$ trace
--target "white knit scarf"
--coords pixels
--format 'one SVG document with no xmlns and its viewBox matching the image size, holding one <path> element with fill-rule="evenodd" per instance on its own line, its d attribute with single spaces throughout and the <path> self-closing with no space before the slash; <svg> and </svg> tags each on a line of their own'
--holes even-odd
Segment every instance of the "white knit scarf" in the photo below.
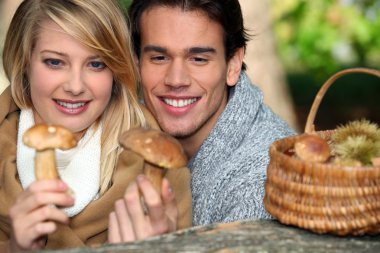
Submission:
<svg viewBox="0 0 380 253">
<path fill-rule="evenodd" d="M 74 191 L 75 197 L 75 204 L 71 207 L 62 209 L 70 217 L 74 216 L 83 210 L 90 202 L 96 198 L 99 190 L 100 180 L 101 131 L 101 125 L 94 131 L 92 127 L 87 130 L 86 133 L 78 143 L 77 147 L 66 151 L 56 149 L 56 156 L 57 166 L 61 179 Z M 34 167 L 34 162 L 35 150 L 24 145 L 22 141 L 22 137 L 26 130 L 34 125 L 34 119 L 32 110 L 21 110 L 18 133 L 17 148 L 17 168 L 20 180 L 24 190 L 35 180 Z"/>
</svg>

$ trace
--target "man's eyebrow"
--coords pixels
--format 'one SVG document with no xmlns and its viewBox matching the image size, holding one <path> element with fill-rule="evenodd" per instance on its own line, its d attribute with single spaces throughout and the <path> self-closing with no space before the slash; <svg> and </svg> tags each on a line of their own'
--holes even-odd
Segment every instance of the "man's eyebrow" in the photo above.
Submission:
<svg viewBox="0 0 380 253">
<path fill-rule="evenodd" d="M 167 49 L 162 47 L 151 45 L 146 45 L 148 46 L 144 46 L 143 51 L 144 52 L 151 52 L 166 53 L 167 51 Z"/>
<path fill-rule="evenodd" d="M 192 47 L 188 49 L 187 52 L 191 54 L 210 53 L 216 53 L 216 52 L 215 48 L 209 47 Z M 151 45 L 144 46 L 143 51 L 144 52 L 154 52 L 163 53 L 167 53 L 167 49 L 163 47 L 152 45 Z"/>
<path fill-rule="evenodd" d="M 193 48 L 189 48 L 188 52 L 191 54 L 210 53 L 216 53 L 216 52 L 215 48 L 207 47 L 191 47 Z"/>
</svg>

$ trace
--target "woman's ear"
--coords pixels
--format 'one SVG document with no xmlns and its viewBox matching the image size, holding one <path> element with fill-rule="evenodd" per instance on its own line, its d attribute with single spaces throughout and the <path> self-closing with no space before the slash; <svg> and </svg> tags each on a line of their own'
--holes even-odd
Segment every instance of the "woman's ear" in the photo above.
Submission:
<svg viewBox="0 0 380 253">
<path fill-rule="evenodd" d="M 228 62 L 227 71 L 227 85 L 229 86 L 233 86 L 238 82 L 242 67 L 244 55 L 244 47 L 237 49 L 235 53 L 232 57 Z"/>
</svg>

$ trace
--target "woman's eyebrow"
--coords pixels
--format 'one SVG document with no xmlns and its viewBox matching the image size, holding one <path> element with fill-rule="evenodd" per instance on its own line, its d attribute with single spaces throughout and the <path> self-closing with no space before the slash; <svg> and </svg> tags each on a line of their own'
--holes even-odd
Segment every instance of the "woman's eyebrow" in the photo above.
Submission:
<svg viewBox="0 0 380 253">
<path fill-rule="evenodd" d="M 40 51 L 40 53 L 49 53 L 56 54 L 62 56 L 67 56 L 67 54 L 65 53 L 53 50 L 49 50 L 48 49 Z"/>
</svg>

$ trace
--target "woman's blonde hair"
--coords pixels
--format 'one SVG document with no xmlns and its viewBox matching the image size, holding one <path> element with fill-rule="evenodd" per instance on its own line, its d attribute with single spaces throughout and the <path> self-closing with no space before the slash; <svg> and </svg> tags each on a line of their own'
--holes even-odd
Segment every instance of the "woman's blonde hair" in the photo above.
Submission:
<svg viewBox="0 0 380 253">
<path fill-rule="evenodd" d="M 17 105 L 21 108 L 33 108 L 27 74 L 27 69 L 30 62 L 32 51 L 38 38 L 42 21 L 51 20 L 58 24 L 65 32 L 88 47 L 96 51 L 108 67 L 113 73 L 114 82 L 110 101 L 100 119 L 103 128 L 101 144 L 101 177 L 100 194 L 102 194 L 110 187 L 119 152 L 118 138 L 122 132 L 137 126 L 146 126 L 147 122 L 139 105 L 136 88 L 138 76 L 133 56 L 129 32 L 123 11 L 116 0 L 61 0 L 57 1 L 47 0 L 24 0 L 17 10 L 11 22 L 5 41 L 3 56 L 4 70 L 11 84 L 12 95 Z"/>
</svg>

